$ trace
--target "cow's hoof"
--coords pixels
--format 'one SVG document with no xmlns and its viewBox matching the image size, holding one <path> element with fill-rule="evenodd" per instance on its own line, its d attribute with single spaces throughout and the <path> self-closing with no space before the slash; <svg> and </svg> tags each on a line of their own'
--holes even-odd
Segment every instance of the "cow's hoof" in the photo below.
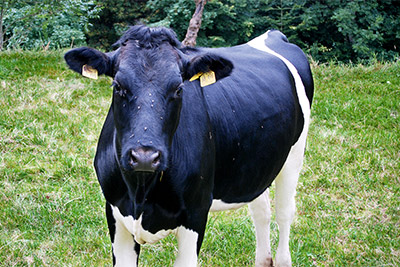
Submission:
<svg viewBox="0 0 400 267">
<path fill-rule="evenodd" d="M 287 260 L 289 261 L 282 261 L 280 262 L 276 261 L 276 263 L 275 267 L 291 267 L 292 265 L 291 260 Z"/>
<path fill-rule="evenodd" d="M 274 266 L 273 263 L 272 257 L 270 257 L 266 258 L 266 259 L 262 261 L 256 262 L 255 267 L 272 267 Z"/>
</svg>

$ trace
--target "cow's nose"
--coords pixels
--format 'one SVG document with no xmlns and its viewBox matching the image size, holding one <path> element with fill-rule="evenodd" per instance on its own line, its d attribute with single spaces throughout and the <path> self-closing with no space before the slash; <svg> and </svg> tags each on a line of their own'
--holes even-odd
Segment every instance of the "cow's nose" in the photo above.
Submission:
<svg viewBox="0 0 400 267">
<path fill-rule="evenodd" d="M 130 153 L 130 164 L 136 172 L 137 171 L 154 172 L 160 165 L 161 152 L 150 149 L 144 149 L 140 148 L 138 149 L 132 149 Z"/>
</svg>

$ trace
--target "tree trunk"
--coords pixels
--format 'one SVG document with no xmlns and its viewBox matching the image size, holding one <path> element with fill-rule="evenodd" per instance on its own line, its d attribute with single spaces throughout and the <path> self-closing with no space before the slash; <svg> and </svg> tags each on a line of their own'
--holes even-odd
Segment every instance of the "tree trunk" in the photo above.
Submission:
<svg viewBox="0 0 400 267">
<path fill-rule="evenodd" d="M 206 4 L 207 0 L 195 0 L 196 4 L 196 9 L 189 23 L 189 26 L 187 31 L 186 36 L 182 43 L 185 46 L 189 46 L 194 47 L 196 44 L 197 35 L 201 25 L 203 12 L 205 4 Z"/>
</svg>

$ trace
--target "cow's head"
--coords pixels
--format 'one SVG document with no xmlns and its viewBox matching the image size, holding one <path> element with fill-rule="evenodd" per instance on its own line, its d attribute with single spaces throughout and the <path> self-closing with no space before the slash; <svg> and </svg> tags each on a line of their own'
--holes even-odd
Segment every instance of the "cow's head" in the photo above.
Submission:
<svg viewBox="0 0 400 267">
<path fill-rule="evenodd" d="M 112 85 L 114 91 L 112 109 L 115 123 L 117 156 L 120 165 L 125 173 L 144 172 L 149 173 L 158 173 L 168 168 L 168 151 L 179 123 L 182 101 L 185 96 L 185 85 L 192 76 L 200 72 L 215 71 L 217 80 L 229 75 L 233 67 L 230 61 L 213 54 L 200 54 L 191 49 L 182 48 L 173 31 L 166 28 L 149 28 L 145 26 L 134 26 L 129 29 L 116 44 L 118 49 L 109 53 L 103 53 L 95 49 L 84 47 L 71 50 L 65 54 L 65 59 L 70 68 L 81 74 L 83 65 L 88 65 L 97 70 L 99 75 L 104 74 L 114 78 Z"/>
</svg>

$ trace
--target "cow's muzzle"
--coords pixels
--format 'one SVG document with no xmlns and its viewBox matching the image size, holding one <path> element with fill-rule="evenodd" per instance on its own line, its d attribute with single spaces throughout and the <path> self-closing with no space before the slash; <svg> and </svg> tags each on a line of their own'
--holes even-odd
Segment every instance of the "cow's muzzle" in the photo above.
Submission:
<svg viewBox="0 0 400 267">
<path fill-rule="evenodd" d="M 153 149 L 147 148 L 138 148 L 136 149 L 132 149 L 129 154 L 130 159 L 129 160 L 129 164 L 133 169 L 134 171 L 141 172 L 154 172 L 160 167 L 161 161 L 161 152 Z"/>
</svg>

